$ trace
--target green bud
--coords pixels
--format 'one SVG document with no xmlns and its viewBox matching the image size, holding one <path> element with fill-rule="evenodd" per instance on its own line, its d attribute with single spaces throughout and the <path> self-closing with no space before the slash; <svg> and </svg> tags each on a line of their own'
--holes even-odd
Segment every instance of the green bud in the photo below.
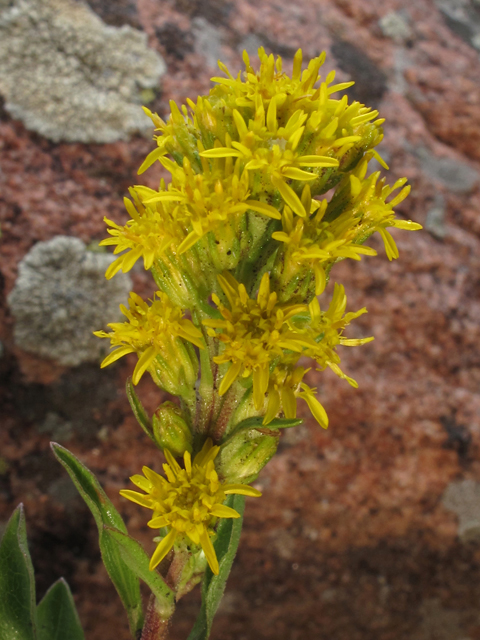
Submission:
<svg viewBox="0 0 480 640">
<path fill-rule="evenodd" d="M 228 482 L 249 484 L 256 478 L 261 470 L 273 456 L 277 449 L 279 438 L 279 432 L 275 430 L 245 427 L 233 433 L 220 448 L 216 463 L 217 472 Z"/>
<path fill-rule="evenodd" d="M 152 424 L 155 441 L 162 450 L 167 449 L 176 457 L 182 456 L 185 451 L 192 452 L 192 434 L 188 425 L 183 417 L 181 409 L 172 402 L 167 401 L 160 405 L 153 415 Z"/>
<path fill-rule="evenodd" d="M 199 367 L 198 358 L 192 345 L 187 342 L 177 338 L 174 348 L 164 357 L 159 354 L 154 360 L 150 369 L 150 372 L 155 383 L 170 394 L 179 396 L 185 399 L 191 398 L 195 396 L 195 385 L 197 380 Z"/>
</svg>

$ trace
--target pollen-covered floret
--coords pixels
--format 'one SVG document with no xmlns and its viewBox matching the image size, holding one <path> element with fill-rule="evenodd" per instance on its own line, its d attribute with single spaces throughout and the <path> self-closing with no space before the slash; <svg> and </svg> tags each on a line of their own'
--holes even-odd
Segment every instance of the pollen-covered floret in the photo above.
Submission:
<svg viewBox="0 0 480 640">
<path fill-rule="evenodd" d="M 192 461 L 189 451 L 184 452 L 184 469 L 179 465 L 167 448 L 164 452 L 168 463 L 163 465 L 166 478 L 147 467 L 143 467 L 144 476 L 135 475 L 129 479 L 145 493 L 128 490 L 119 491 L 122 496 L 153 511 L 152 519 L 148 522 L 148 526 L 155 529 L 166 527 L 170 530 L 159 543 L 150 561 L 150 570 L 154 569 L 174 546 L 175 542 L 186 536 L 193 544 L 201 546 L 213 573 L 219 574 L 219 564 L 211 539 L 214 532 L 213 528 L 219 518 L 240 518 L 240 513 L 223 504 L 227 495 L 232 494 L 260 497 L 261 493 L 249 485 L 222 483 L 219 479 L 214 462 L 219 452 L 220 448 L 207 439 L 202 449 Z"/>
</svg>

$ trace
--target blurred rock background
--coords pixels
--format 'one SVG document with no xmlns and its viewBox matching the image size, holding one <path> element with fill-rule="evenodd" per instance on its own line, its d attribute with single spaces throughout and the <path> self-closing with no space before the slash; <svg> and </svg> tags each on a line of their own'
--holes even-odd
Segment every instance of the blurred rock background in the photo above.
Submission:
<svg viewBox="0 0 480 640">
<path fill-rule="evenodd" d="M 326 71 L 336 67 L 340 80 L 356 79 L 350 96 L 377 108 L 387 121 L 380 151 L 391 167 L 389 181 L 405 175 L 414 187 L 401 212 L 425 226 L 425 232 L 395 234 L 401 258 L 392 264 L 382 257 L 338 264 L 333 277 L 345 284 L 351 310 L 366 305 L 370 313 L 360 319 L 363 335 L 375 335 L 375 342 L 341 354 L 345 371 L 361 383 L 357 392 L 330 373 L 311 374 L 332 422 L 326 433 L 307 417 L 304 426 L 284 434 L 278 454 L 257 480 L 264 499 L 249 502 L 239 554 L 213 631 L 212 640 L 346 640 L 480 640 L 480 28 L 480 2 L 473 0 L 199 0 L 0 0 L 0 377 L 0 529 L 19 500 L 25 503 L 39 595 L 61 574 L 71 583 L 88 640 L 127 640 L 126 618 L 100 561 L 94 521 L 47 447 L 51 439 L 67 444 L 94 472 L 149 552 L 153 547 L 141 509 L 119 500 L 118 492 L 142 463 L 158 468 L 162 461 L 131 417 L 122 386 L 134 363 L 131 359 L 100 372 L 97 354 L 74 329 L 98 321 L 91 309 L 115 309 L 128 281 L 109 292 L 98 274 L 107 254 L 98 254 L 98 241 L 105 236 L 103 216 L 125 221 L 122 200 L 128 186 L 139 181 L 135 171 L 152 146 L 151 132 L 140 108 L 142 103 L 166 116 L 170 99 L 181 101 L 208 91 L 218 56 L 233 70 L 240 69 L 243 47 L 253 55 L 259 45 L 283 56 L 287 69 L 298 46 L 308 58 L 327 50 Z M 29 321 L 22 273 L 28 265 L 60 283 L 58 297 L 51 286 L 36 296 L 34 322 Z M 200 594 L 196 591 L 180 603 L 172 638 L 185 638 L 196 614 Z M 148 297 L 153 291 L 152 281 L 139 269 L 131 273 L 134 289 Z M 151 412 L 162 399 L 146 378 L 139 392 Z M 154 187 L 161 174 L 155 167 L 140 179 Z M 90 298 L 90 312 L 79 319 L 81 296 Z M 56 250 L 54 262 L 40 248 L 52 242 Z M 69 360 L 60 337 L 66 333 L 72 352 Z M 56 361 L 44 356 L 56 344 Z M 69 274 L 76 259 L 79 277 Z"/>
</svg>

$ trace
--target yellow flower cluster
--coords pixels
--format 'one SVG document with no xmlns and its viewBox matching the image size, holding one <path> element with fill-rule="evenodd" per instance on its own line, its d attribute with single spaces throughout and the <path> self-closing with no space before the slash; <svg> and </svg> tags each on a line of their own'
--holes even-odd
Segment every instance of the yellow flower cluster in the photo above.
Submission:
<svg viewBox="0 0 480 640">
<path fill-rule="evenodd" d="M 266 454 L 251 458 L 259 464 L 243 478 L 252 478 L 275 450 L 279 432 L 269 429 L 236 428 L 242 420 L 253 417 L 268 425 L 279 416 L 295 419 L 298 399 L 304 400 L 321 427 L 328 427 L 328 414 L 304 379 L 308 371 L 300 360 L 308 357 L 319 372 L 327 368 L 356 388 L 357 383 L 341 371 L 337 347 L 362 345 L 374 338 L 348 339 L 343 330 L 367 309 L 346 313 L 345 287 L 336 284 L 329 308 L 323 311 L 316 296 L 323 293 L 335 263 L 346 258 L 357 260 L 377 252 L 364 244 L 375 231 L 381 235 L 389 261 L 399 255 L 389 227 L 416 231 L 421 225 L 396 218 L 395 209 L 410 192 L 404 178 L 389 186 L 378 171 L 367 175 L 372 158 L 388 169 L 375 149 L 384 135 L 377 111 L 335 95 L 352 83 L 334 84 L 335 73 L 319 76 L 326 55 L 315 57 L 303 70 L 301 49 L 294 55 L 292 75 L 285 73 L 281 58 L 266 54 L 262 47 L 259 51 L 260 68 L 257 72 L 244 52 L 245 72 L 234 77 L 222 63 L 218 64 L 226 77 L 213 78 L 215 85 L 208 94 L 179 108 L 173 101 L 167 122 L 146 109 L 156 128 L 156 146 L 139 169 L 139 175 L 158 161 L 170 175 L 168 183 L 161 181 L 158 190 L 136 185 L 124 201 L 129 218 L 124 225 L 105 218 L 110 236 L 101 243 L 113 247 L 116 258 L 107 271 L 108 279 L 121 270 L 127 273 L 140 258 L 160 289 L 149 305 L 132 293 L 128 308 L 121 307 L 128 322 L 109 324 L 110 332 L 98 331 L 97 336 L 109 339 L 113 350 L 102 363 L 103 367 L 134 351 L 139 358 L 132 377 L 135 385 L 146 370 L 160 387 L 181 398 L 180 407 L 165 402 L 154 423 L 154 437 L 167 455 L 166 479 L 148 469 L 131 479 L 146 495 L 122 490 L 122 495 L 154 511 L 150 526 L 169 529 L 151 559 L 153 569 L 184 536 L 202 548 L 214 574 L 219 570 L 211 540 L 217 518 L 239 515 L 223 505 L 226 494 L 260 495 L 248 486 L 228 483 L 229 463 L 240 478 L 241 452 L 254 452 L 262 437 Z M 171 455 L 185 450 L 182 468 Z M 204 445 L 192 463 L 189 451 L 196 452 Z"/>
<path fill-rule="evenodd" d="M 159 543 L 150 561 L 150 570 L 154 569 L 170 551 L 179 537 L 187 536 L 194 545 L 200 545 L 214 574 L 219 574 L 219 565 L 211 539 L 214 534 L 213 528 L 218 518 L 239 518 L 237 511 L 223 504 L 227 495 L 237 494 L 260 498 L 261 493 L 248 485 L 227 483 L 220 482 L 214 464 L 220 448 L 207 439 L 201 451 L 194 457 L 193 464 L 189 451 L 184 452 L 184 469 L 180 466 L 167 448 L 164 453 L 167 461 L 163 466 L 166 478 L 147 467 L 143 467 L 144 476 L 135 475 L 129 479 L 145 493 L 128 490 L 119 491 L 122 496 L 153 511 L 153 516 L 147 525 L 153 529 L 170 528 L 168 533 Z"/>
<path fill-rule="evenodd" d="M 180 337 L 200 347 L 201 343 L 199 319 L 208 327 L 209 337 L 221 343 L 212 359 L 216 365 L 231 364 L 217 386 L 222 396 L 238 377 L 252 387 L 256 411 L 261 411 L 268 393 L 266 422 L 273 419 L 275 410 L 293 415 L 292 396 L 300 394 L 312 405 L 312 394 L 306 389 L 296 363 L 301 354 L 314 358 L 322 369 L 328 366 L 343 378 L 335 348 L 346 343 L 335 328 L 336 339 L 314 327 L 331 316 L 318 310 L 313 296 L 323 293 L 333 264 L 345 258 L 359 260 L 362 255 L 376 255 L 375 250 L 362 244 L 377 230 L 381 234 L 389 260 L 398 257 L 397 247 L 386 227 L 417 230 L 420 224 L 396 219 L 394 209 L 409 193 L 404 178 L 389 187 L 378 171 L 367 177 L 368 162 L 374 158 L 387 167 L 375 150 L 383 135 L 378 113 L 357 102 L 349 104 L 346 96 L 336 99 L 332 96 L 350 84 L 334 84 L 334 71 L 322 81 L 319 71 L 326 57 L 322 53 L 302 71 L 302 51 L 296 53 L 291 77 L 283 71 L 282 60 L 259 50 L 260 68 L 257 73 L 244 52 L 245 73 L 234 78 L 222 63 L 218 64 L 227 77 L 213 79 L 217 84 L 207 95 L 179 108 L 172 101 L 169 121 L 149 112 L 157 129 L 156 146 L 139 169 L 140 174 L 158 160 L 172 176 L 168 186 L 162 181 L 158 190 L 140 186 L 133 187 L 125 204 L 131 218 L 122 226 L 108 219 L 110 237 L 101 244 L 115 246 L 115 254 L 121 253 L 106 272 L 109 278 L 121 269 L 128 272 L 140 257 L 166 297 L 142 318 L 143 328 L 152 320 L 149 337 L 131 339 L 126 325 L 112 325 L 113 333 L 98 335 L 111 338 L 115 351 L 104 360 L 104 366 L 134 349 L 139 355 L 134 381 L 147 369 L 153 374 L 159 360 L 169 363 L 154 336 L 164 306 L 182 315 L 185 308 L 192 310 L 198 329 L 190 322 L 189 336 Z M 302 313 L 310 316 L 310 329 L 300 328 L 291 318 Z M 209 293 L 221 314 L 217 317 L 207 303 Z M 336 290 L 332 304 L 335 309 L 340 293 Z M 333 197 L 320 197 L 334 187 Z M 273 400 L 289 396 L 290 401 Z M 355 315 L 347 314 L 347 324 Z"/>
</svg>

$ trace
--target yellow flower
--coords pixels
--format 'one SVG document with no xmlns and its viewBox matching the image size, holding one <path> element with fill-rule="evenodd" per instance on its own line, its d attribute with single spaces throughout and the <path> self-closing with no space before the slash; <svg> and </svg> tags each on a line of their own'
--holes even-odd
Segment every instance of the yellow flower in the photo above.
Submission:
<svg viewBox="0 0 480 640">
<path fill-rule="evenodd" d="M 181 309 L 170 302 L 165 293 L 157 292 L 150 306 L 136 294 L 132 292 L 129 299 L 129 310 L 123 304 L 119 307 L 129 322 L 109 323 L 110 332 L 100 331 L 94 332 L 97 337 L 110 339 L 113 350 L 103 361 L 101 367 L 105 367 L 127 354 L 136 352 L 139 358 L 132 377 L 133 383 L 137 384 L 145 371 L 149 370 L 153 377 L 169 373 L 175 385 L 175 375 L 179 376 L 179 369 L 183 367 L 183 376 L 196 379 L 196 368 L 190 353 L 185 347 L 184 340 L 202 349 L 204 345 L 201 331 L 189 320 L 185 318 Z"/>
<path fill-rule="evenodd" d="M 286 366 L 280 366 L 275 369 L 270 378 L 268 389 L 268 399 L 267 410 L 263 421 L 263 425 L 268 425 L 278 414 L 282 408 L 286 419 L 292 419 L 296 417 L 297 411 L 297 406 L 296 399 L 300 398 L 306 401 L 311 412 L 314 417 L 321 426 L 326 429 L 328 426 L 328 417 L 324 408 L 316 397 L 316 389 L 310 387 L 302 382 L 304 376 L 309 370 L 302 367 Z"/>
<path fill-rule="evenodd" d="M 303 382 L 303 377 L 309 370 L 297 365 L 301 356 L 307 356 L 315 360 L 320 367 L 319 371 L 324 370 L 327 366 L 353 387 L 358 387 L 357 382 L 343 373 L 339 366 L 340 359 L 336 351 L 338 345 L 349 346 L 359 346 L 372 341 L 373 337 L 353 339 L 343 337 L 343 331 L 352 320 L 367 312 L 365 308 L 355 312 L 345 313 L 347 300 L 343 286 L 335 284 L 334 292 L 330 306 L 326 312 L 322 312 L 316 296 L 308 306 L 309 318 L 306 322 L 301 316 L 289 320 L 288 324 L 298 335 L 305 334 L 304 348 L 301 353 L 290 353 L 285 355 L 270 375 L 267 391 L 267 408 L 263 424 L 268 425 L 282 410 L 286 418 L 295 418 L 297 409 L 297 397 L 306 401 L 312 414 L 323 428 L 328 428 L 328 417 L 323 407 L 316 397 L 316 390 Z"/>
<path fill-rule="evenodd" d="M 160 259 L 168 249 L 173 249 L 185 238 L 186 234 L 179 222 L 172 216 L 170 202 L 158 202 L 145 206 L 140 198 L 141 188 L 137 188 L 140 193 L 135 189 L 130 189 L 134 202 L 124 197 L 124 204 L 131 217 L 123 227 L 105 217 L 104 221 L 111 227 L 108 232 L 112 237 L 101 241 L 100 246 L 115 246 L 114 254 L 123 253 L 108 268 L 106 274 L 107 279 L 111 278 L 121 269 L 124 273 L 129 272 L 139 258 L 143 257 L 145 270 L 150 269 L 156 260 Z"/>
<path fill-rule="evenodd" d="M 373 337 L 354 339 L 344 338 L 342 334 L 345 327 L 349 325 L 352 320 L 367 312 L 365 307 L 356 312 L 350 312 L 344 315 L 347 302 L 344 286 L 335 283 L 334 294 L 327 312 L 321 312 L 318 298 L 314 298 L 309 305 L 309 309 L 311 320 L 308 330 L 309 335 L 315 336 L 315 347 L 306 349 L 305 355 L 313 358 L 320 366 L 319 372 L 328 366 L 340 377 L 357 389 L 357 382 L 343 373 L 338 365 L 340 359 L 336 351 L 337 345 L 350 346 L 359 346 L 372 341 Z"/>
<path fill-rule="evenodd" d="M 313 341 L 305 335 L 297 333 L 290 326 L 288 321 L 295 315 L 307 309 L 306 305 L 277 305 L 277 293 L 270 291 L 269 273 L 263 275 L 256 300 L 250 298 L 243 284 L 239 284 L 230 274 L 226 273 L 217 278 L 228 300 L 230 309 L 226 308 L 214 293 L 211 297 L 223 316 L 222 320 L 204 320 L 203 324 L 210 328 L 207 333 L 224 344 L 224 351 L 213 359 L 216 364 L 230 363 L 230 366 L 219 387 L 219 394 L 223 395 L 238 377 L 248 378 L 252 374 L 254 403 L 257 411 L 263 406 L 265 393 L 268 387 L 270 366 L 274 361 L 283 357 L 286 350 L 301 352 L 305 347 L 314 345 Z M 214 329 L 220 329 L 219 334 Z"/>
<path fill-rule="evenodd" d="M 348 229 L 342 228 L 340 233 L 336 235 L 332 225 L 323 221 L 324 216 L 327 209 L 327 201 L 323 200 L 316 209 L 316 213 L 309 218 L 305 219 L 297 218 L 295 219 L 289 207 L 284 208 L 282 219 L 283 231 L 273 233 L 272 238 L 285 244 L 285 249 L 279 253 L 276 264 L 282 264 L 283 273 L 282 281 L 287 280 L 295 275 L 299 265 L 305 266 L 312 270 L 315 276 L 315 295 L 320 295 L 325 290 L 328 268 L 339 259 L 350 258 L 360 261 L 361 255 L 376 255 L 376 250 L 358 244 L 345 233 Z"/>
<path fill-rule="evenodd" d="M 167 463 L 163 465 L 166 478 L 158 474 L 147 467 L 143 467 L 144 476 L 135 475 L 129 479 L 144 492 L 144 494 L 129 490 L 121 490 L 120 495 L 153 511 L 153 517 L 148 523 L 149 527 L 156 529 L 167 527 L 170 531 L 159 543 L 150 561 L 150 570 L 154 570 L 173 547 L 176 541 L 185 536 L 196 545 L 200 545 L 214 574 L 219 574 L 219 565 L 211 539 L 218 518 L 240 518 L 238 512 L 223 504 L 228 494 L 237 494 L 258 497 L 262 494 L 248 485 L 221 483 L 215 470 L 214 461 L 220 449 L 208 438 L 202 449 L 195 457 L 192 464 L 191 455 L 187 450 L 184 454 L 184 469 L 180 466 L 168 450 L 164 451 Z"/>
<path fill-rule="evenodd" d="M 354 172 L 340 183 L 330 202 L 324 199 L 320 202 L 312 200 L 309 185 L 305 186 L 302 195 L 302 203 L 311 216 L 305 219 L 294 216 L 289 206 L 284 208 L 282 216 L 283 230 L 273 233 L 272 237 L 283 244 L 284 248 L 278 254 L 274 271 L 280 286 L 296 275 L 299 265 L 306 267 L 315 273 L 315 294 L 320 295 L 325 289 L 327 276 L 332 265 L 339 260 L 346 258 L 360 260 L 362 255 L 377 255 L 375 250 L 362 244 L 376 230 L 382 235 L 388 259 L 398 258 L 398 250 L 392 237 L 386 228 L 393 227 L 409 230 L 422 229 L 421 225 L 413 222 L 395 219 L 394 208 L 407 197 L 411 187 L 405 186 L 406 178 L 400 179 L 391 187 L 385 184 L 385 178 L 379 180 L 380 172 L 375 173 L 365 179 L 368 162 L 372 156 L 370 151 Z M 393 191 L 403 187 L 399 194 L 388 202 L 386 201 Z"/>
<path fill-rule="evenodd" d="M 380 179 L 380 172 L 376 172 L 367 178 L 365 176 L 367 169 L 367 159 L 364 159 L 355 172 L 350 177 L 350 186 L 351 198 L 345 211 L 338 217 L 336 224 L 341 227 L 347 217 L 356 222 L 355 232 L 357 241 L 362 241 L 378 230 L 383 240 L 388 260 L 399 258 L 398 249 L 393 238 L 386 228 L 391 227 L 412 231 L 422 229 L 421 225 L 412 221 L 395 219 L 394 208 L 404 200 L 410 192 L 410 185 L 405 186 L 407 179 L 402 177 L 391 186 L 387 185 L 384 178 Z M 387 198 L 397 189 L 402 189 L 397 195 L 387 202 Z"/>
</svg>

